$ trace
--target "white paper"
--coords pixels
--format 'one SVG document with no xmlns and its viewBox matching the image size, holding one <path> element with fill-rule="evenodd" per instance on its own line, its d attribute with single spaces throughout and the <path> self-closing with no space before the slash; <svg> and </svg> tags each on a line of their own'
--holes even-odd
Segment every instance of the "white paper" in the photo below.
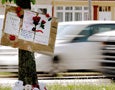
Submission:
<svg viewBox="0 0 115 90">
<path fill-rule="evenodd" d="M 22 39 L 28 41 L 32 41 L 33 43 L 34 36 L 34 32 L 33 31 L 29 31 L 21 29 L 19 35 L 19 39 Z"/>
<path fill-rule="evenodd" d="M 48 21 L 47 18 L 45 17 L 45 15 L 39 14 L 40 17 L 41 17 L 40 23 L 41 23 L 42 20 L 45 20 L 47 22 L 44 24 L 44 29 L 40 27 L 40 24 L 36 27 L 36 30 L 39 30 L 40 32 L 36 32 L 36 34 L 35 34 L 35 39 L 34 40 L 35 43 L 43 44 L 43 45 L 48 45 L 49 44 L 49 38 L 50 38 L 50 28 L 51 28 L 51 21 Z M 41 31 L 43 31 L 41 32 Z M 43 32 L 43 33 L 42 33 Z"/>
<path fill-rule="evenodd" d="M 45 45 L 48 45 L 49 39 L 50 38 L 45 37 L 43 34 L 37 33 L 35 36 L 34 42 L 37 43 Z"/>
<path fill-rule="evenodd" d="M 16 13 L 8 12 L 6 15 L 5 28 L 4 32 L 10 34 L 17 35 L 18 36 L 20 24 L 20 19 L 17 15 Z"/>
<path fill-rule="evenodd" d="M 32 29 L 35 25 L 33 23 L 33 17 L 36 16 L 36 13 L 26 10 L 24 10 L 24 13 L 23 24 L 22 28 L 25 30 L 32 31 Z"/>
</svg>

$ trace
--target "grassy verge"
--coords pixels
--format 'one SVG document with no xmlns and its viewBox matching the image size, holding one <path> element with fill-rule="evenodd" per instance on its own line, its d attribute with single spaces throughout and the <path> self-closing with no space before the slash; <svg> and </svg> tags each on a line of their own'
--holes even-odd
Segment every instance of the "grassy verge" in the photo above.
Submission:
<svg viewBox="0 0 115 90">
<path fill-rule="evenodd" d="M 61 85 L 54 85 L 48 86 L 48 90 L 115 90 L 115 84 L 111 84 L 109 85 L 69 85 L 65 86 Z"/>
<path fill-rule="evenodd" d="M 49 90 L 115 90 L 115 83 L 111 83 L 113 84 L 101 85 L 86 85 L 88 84 L 82 85 L 72 85 L 74 84 L 70 85 L 72 84 L 66 85 L 55 84 L 53 85 L 48 85 L 47 88 Z M 10 86 L 5 87 L 1 86 L 0 85 L 0 90 L 12 90 Z"/>
<path fill-rule="evenodd" d="M 9 86 L 4 86 L 0 85 L 0 90 L 11 90 L 13 89 Z"/>
<path fill-rule="evenodd" d="M 17 77 L 17 73 L 5 72 L 0 72 L 0 78 L 6 77 L 7 78 L 13 77 Z"/>
</svg>

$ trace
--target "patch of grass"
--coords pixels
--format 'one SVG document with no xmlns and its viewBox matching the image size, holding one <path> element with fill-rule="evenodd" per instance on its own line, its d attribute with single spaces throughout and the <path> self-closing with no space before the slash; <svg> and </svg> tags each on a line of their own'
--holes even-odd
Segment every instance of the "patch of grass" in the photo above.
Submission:
<svg viewBox="0 0 115 90">
<path fill-rule="evenodd" d="M 74 84 L 70 85 L 72 84 L 66 85 L 54 84 L 56 85 L 49 85 L 47 86 L 48 90 L 115 90 L 115 84 L 101 85 L 88 85 L 90 84 L 86 85 L 88 84 L 81 85 L 83 84 L 77 85 L 72 85 Z"/>
<path fill-rule="evenodd" d="M 9 86 L 4 86 L 0 85 L 0 90 L 11 90 L 13 89 Z"/>
<path fill-rule="evenodd" d="M 5 77 L 17 77 L 17 73 L 7 72 L 0 72 L 0 78 Z"/>
<path fill-rule="evenodd" d="M 57 84 L 47 85 L 47 89 L 50 90 L 115 90 L 115 83 L 111 83 L 113 84 L 101 85 L 94 85 L 90 84 L 92 85 L 86 84 L 80 84 L 76 85 L 72 84 L 65 85 Z M 11 90 L 13 89 L 9 86 L 4 86 L 0 85 L 0 90 Z"/>
<path fill-rule="evenodd" d="M 7 72 L 0 72 L 0 75 L 11 75 L 13 73 Z"/>
</svg>

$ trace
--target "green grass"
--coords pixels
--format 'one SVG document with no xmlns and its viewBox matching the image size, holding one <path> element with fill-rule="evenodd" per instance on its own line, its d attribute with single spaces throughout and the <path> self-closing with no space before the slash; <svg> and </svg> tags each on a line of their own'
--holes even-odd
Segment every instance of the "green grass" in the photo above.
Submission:
<svg viewBox="0 0 115 90">
<path fill-rule="evenodd" d="M 11 90 L 13 89 L 9 86 L 4 86 L 0 85 L 0 90 Z"/>
<path fill-rule="evenodd" d="M 0 72 L 0 75 L 10 75 L 14 73 L 6 72 Z"/>
<path fill-rule="evenodd" d="M 66 86 L 62 85 L 55 85 L 47 86 L 48 88 L 48 90 L 115 90 L 115 84 L 112 84 L 108 85 L 64 85 Z"/>
<path fill-rule="evenodd" d="M 75 84 L 70 85 L 72 84 L 65 85 L 55 84 L 51 85 L 47 85 L 47 89 L 50 90 L 115 90 L 115 83 L 111 83 L 113 84 L 101 85 L 91 85 L 87 84 L 81 85 L 83 84 L 77 85 L 73 85 Z M 5 87 L 1 86 L 0 85 L 0 90 L 12 90 L 10 86 L 5 86 L 7 87 L 3 86 Z"/>
</svg>

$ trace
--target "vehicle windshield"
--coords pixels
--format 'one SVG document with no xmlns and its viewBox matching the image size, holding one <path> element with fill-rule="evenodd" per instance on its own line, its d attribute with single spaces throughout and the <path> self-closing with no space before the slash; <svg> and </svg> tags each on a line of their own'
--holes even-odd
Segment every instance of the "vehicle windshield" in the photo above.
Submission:
<svg viewBox="0 0 115 90">
<path fill-rule="evenodd" d="M 87 25 L 58 25 L 57 36 L 56 40 L 57 39 L 63 39 L 69 37 L 67 36 L 71 37 L 75 37 L 73 36 L 78 35 L 78 33 L 84 29 Z M 77 28 L 76 29 L 76 27 L 77 27 Z"/>
</svg>

